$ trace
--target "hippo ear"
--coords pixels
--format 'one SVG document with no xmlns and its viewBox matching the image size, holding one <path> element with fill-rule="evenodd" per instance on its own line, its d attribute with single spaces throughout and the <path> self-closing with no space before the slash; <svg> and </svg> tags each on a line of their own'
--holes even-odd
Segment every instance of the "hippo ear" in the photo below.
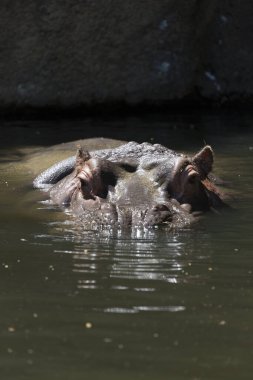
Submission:
<svg viewBox="0 0 253 380">
<path fill-rule="evenodd" d="M 85 162 L 91 158 L 90 154 L 89 152 L 82 149 L 81 146 L 78 146 L 77 152 L 76 155 L 76 167 L 79 167 L 83 165 L 84 163 Z"/>
<path fill-rule="evenodd" d="M 213 151 L 211 147 L 207 145 L 201 150 L 193 157 L 193 162 L 196 164 L 200 171 L 203 177 L 205 178 L 209 173 L 212 169 L 214 159 L 213 155 Z"/>
</svg>

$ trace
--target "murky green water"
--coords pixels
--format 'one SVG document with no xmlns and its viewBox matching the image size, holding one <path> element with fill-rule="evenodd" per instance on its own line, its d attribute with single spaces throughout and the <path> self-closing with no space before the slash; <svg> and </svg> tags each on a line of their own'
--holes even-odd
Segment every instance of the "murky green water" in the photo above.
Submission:
<svg viewBox="0 0 253 380">
<path fill-rule="evenodd" d="M 0 366 L 1 380 L 27 379 L 46 380 L 113 379 L 190 379 L 194 380 L 219 379 L 252 379 L 253 367 L 253 257 L 252 201 L 253 133 L 253 117 L 243 114 L 228 114 L 222 115 L 155 116 L 142 119 L 66 121 L 62 122 L 1 122 L 0 231 Z M 159 142 L 178 150 L 196 151 L 206 142 L 212 145 L 216 153 L 216 173 L 225 180 L 240 194 L 233 203 L 235 209 L 219 216 L 209 215 L 198 225 L 176 232 L 169 232 L 159 229 L 123 231 L 113 231 L 105 228 L 98 231 L 86 231 L 75 225 L 70 217 L 57 210 L 47 208 L 38 201 L 40 195 L 29 187 L 33 173 L 19 165 L 24 156 L 20 148 L 52 145 L 58 142 L 104 135 L 112 138 Z"/>
</svg>

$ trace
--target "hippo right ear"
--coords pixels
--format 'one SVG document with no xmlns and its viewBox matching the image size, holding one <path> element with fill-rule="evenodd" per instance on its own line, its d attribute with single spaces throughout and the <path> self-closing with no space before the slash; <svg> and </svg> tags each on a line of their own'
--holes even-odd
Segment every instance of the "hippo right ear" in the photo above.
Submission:
<svg viewBox="0 0 253 380">
<path fill-rule="evenodd" d="M 84 163 L 90 159 L 91 157 L 89 152 L 82 149 L 81 146 L 78 146 L 77 152 L 76 155 L 76 160 L 75 167 L 77 168 L 81 167 Z"/>
<path fill-rule="evenodd" d="M 200 171 L 201 176 L 204 178 L 206 178 L 206 177 L 212 169 L 214 159 L 213 152 L 213 151 L 211 147 L 207 145 L 201 150 L 193 157 L 193 162 L 196 164 Z"/>
</svg>

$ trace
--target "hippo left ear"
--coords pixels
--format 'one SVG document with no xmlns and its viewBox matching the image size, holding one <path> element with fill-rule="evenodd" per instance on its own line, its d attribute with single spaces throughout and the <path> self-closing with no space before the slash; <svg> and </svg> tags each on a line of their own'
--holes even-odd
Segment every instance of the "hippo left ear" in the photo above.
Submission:
<svg viewBox="0 0 253 380">
<path fill-rule="evenodd" d="M 211 147 L 207 145 L 201 150 L 193 157 L 193 162 L 196 164 L 200 171 L 202 176 L 205 178 L 209 173 L 212 169 L 214 159 L 213 152 L 212 148 Z"/>
</svg>

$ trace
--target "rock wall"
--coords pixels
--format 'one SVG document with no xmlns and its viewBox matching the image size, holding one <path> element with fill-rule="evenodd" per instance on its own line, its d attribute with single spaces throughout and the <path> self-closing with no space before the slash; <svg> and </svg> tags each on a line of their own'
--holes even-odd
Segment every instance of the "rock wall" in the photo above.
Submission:
<svg viewBox="0 0 253 380">
<path fill-rule="evenodd" d="M 253 99 L 253 76 L 252 72 L 253 54 L 252 44 L 253 36 L 253 2 L 249 0 L 240 1 L 234 0 L 137 0 L 46 0 L 42 1 L 26 0 L 2 0 L 0 8 L 0 108 L 17 107 L 33 107 L 37 108 L 52 107 L 63 108 L 104 104 L 125 103 L 129 105 L 144 104 L 161 104 L 188 99 L 197 101 L 204 99 L 210 102 L 216 101 Z"/>
</svg>

